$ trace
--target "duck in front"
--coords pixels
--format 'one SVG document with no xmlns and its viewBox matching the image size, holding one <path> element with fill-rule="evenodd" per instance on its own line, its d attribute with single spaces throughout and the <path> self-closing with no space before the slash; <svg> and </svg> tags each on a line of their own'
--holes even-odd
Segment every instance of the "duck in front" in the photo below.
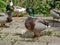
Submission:
<svg viewBox="0 0 60 45">
<path fill-rule="evenodd" d="M 40 39 L 40 32 L 50 27 L 49 23 L 47 22 L 49 21 L 44 20 L 40 20 L 37 18 L 32 17 L 28 17 L 25 22 L 25 25 L 26 29 L 30 30 L 34 32 L 34 36 L 33 39 L 36 39 L 36 32 L 37 34 L 37 38 L 39 42 Z"/>
</svg>

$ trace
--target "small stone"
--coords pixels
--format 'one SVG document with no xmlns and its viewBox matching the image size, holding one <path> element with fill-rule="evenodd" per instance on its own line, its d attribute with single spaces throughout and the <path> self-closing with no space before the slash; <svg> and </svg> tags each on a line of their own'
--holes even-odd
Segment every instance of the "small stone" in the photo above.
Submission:
<svg viewBox="0 0 60 45">
<path fill-rule="evenodd" d="M 11 42 L 6 40 L 2 40 L 4 41 L 0 41 L 0 45 L 11 45 Z"/>
</svg>

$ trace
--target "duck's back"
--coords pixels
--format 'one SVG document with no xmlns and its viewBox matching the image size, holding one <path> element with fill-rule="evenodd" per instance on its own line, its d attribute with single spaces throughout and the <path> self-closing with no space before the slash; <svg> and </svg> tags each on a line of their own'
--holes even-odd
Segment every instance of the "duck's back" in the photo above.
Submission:
<svg viewBox="0 0 60 45">
<path fill-rule="evenodd" d="M 50 10 L 51 17 L 52 16 L 58 18 L 60 17 L 58 13 L 54 12 L 55 9 L 54 9 Z"/>
</svg>

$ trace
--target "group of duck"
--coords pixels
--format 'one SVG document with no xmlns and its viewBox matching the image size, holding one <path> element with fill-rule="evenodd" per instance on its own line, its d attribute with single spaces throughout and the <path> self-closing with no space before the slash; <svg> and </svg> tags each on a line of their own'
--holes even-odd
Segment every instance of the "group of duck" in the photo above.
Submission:
<svg viewBox="0 0 60 45">
<path fill-rule="evenodd" d="M 12 20 L 12 16 L 11 15 L 13 11 L 14 13 L 15 11 L 17 18 L 20 12 L 25 12 L 26 8 L 21 7 L 17 6 L 15 6 L 13 5 L 13 1 L 11 0 L 9 0 L 9 3 L 6 7 L 6 12 L 1 12 L 0 15 L 0 22 L 2 27 L 3 27 L 7 26 L 4 24 L 7 22 L 11 22 Z"/>
<path fill-rule="evenodd" d="M 25 20 L 25 27 L 26 27 L 26 29 L 30 30 L 29 30 L 34 32 L 34 36 L 33 39 L 36 39 L 36 33 L 37 33 L 37 38 L 39 40 L 40 39 L 40 32 L 48 28 L 52 27 L 49 25 L 48 21 L 45 20 L 40 20 L 37 17 L 35 18 L 36 17 L 30 16 Z M 11 22 L 12 21 L 12 17 L 11 14 L 13 10 L 14 12 L 16 12 L 17 14 L 21 12 L 23 12 L 26 11 L 26 8 L 23 8 L 18 6 L 13 6 L 13 3 L 12 0 L 10 0 L 10 4 L 9 5 L 7 5 L 7 7 L 6 7 L 7 10 L 6 13 L 0 13 L 0 23 L 1 23 L 1 26 L 5 27 L 5 22 Z M 50 4 L 51 5 L 50 13 L 53 18 L 53 21 L 54 19 L 59 19 L 60 18 L 60 10 L 56 10 L 54 6 L 52 3 Z M 11 6 L 9 7 L 9 6 Z M 10 7 L 11 7 L 11 8 Z M 18 15 L 17 16 L 18 16 Z"/>
</svg>

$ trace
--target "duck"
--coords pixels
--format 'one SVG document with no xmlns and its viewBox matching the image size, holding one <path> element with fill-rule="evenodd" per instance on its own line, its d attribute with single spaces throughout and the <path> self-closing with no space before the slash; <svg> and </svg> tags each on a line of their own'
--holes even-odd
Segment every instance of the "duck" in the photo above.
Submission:
<svg viewBox="0 0 60 45">
<path fill-rule="evenodd" d="M 52 27 L 49 25 L 48 21 L 45 20 L 39 20 L 38 18 L 32 17 L 30 16 L 25 20 L 25 27 L 26 29 L 31 31 L 34 32 L 34 36 L 33 36 L 34 41 L 36 39 L 36 36 L 37 36 L 37 40 L 39 41 L 40 40 L 40 32 L 48 28 Z M 36 34 L 37 34 L 37 35 Z"/>
<path fill-rule="evenodd" d="M 16 17 L 19 17 L 19 13 L 25 13 L 26 10 L 27 9 L 19 6 L 15 6 L 14 7 L 13 2 L 14 1 L 10 0 L 10 6 L 13 7 L 13 11 L 16 13 Z"/>
<path fill-rule="evenodd" d="M 7 4 L 6 8 L 6 12 L 0 12 L 0 22 L 2 27 L 6 27 L 5 23 L 9 23 L 12 22 L 12 15 L 11 17 L 12 11 L 10 5 L 11 4 Z"/>
<path fill-rule="evenodd" d="M 13 5 L 12 0 L 9 0 L 9 2 L 6 7 L 6 11 L 11 11 L 11 13 L 14 9 Z"/>
<path fill-rule="evenodd" d="M 1 27 L 6 27 L 5 23 L 9 23 L 12 22 L 12 19 L 7 12 L 1 12 L 0 15 L 0 19 Z"/>
<path fill-rule="evenodd" d="M 21 7 L 17 6 L 14 6 L 14 12 L 16 13 L 16 17 L 20 16 L 19 15 L 19 13 L 25 13 L 26 9 L 26 8 Z"/>
<path fill-rule="evenodd" d="M 55 10 L 55 5 L 52 1 L 50 4 L 51 8 L 50 9 L 50 13 L 54 20 L 55 19 L 59 19 L 60 17 L 60 10 L 56 9 Z"/>
<path fill-rule="evenodd" d="M 51 9 L 50 11 L 50 15 L 53 17 L 53 21 L 55 19 L 58 19 L 56 20 L 60 19 L 60 10 L 55 9 Z"/>
<path fill-rule="evenodd" d="M 58 22 L 58 19 L 60 19 L 60 10 L 56 9 L 55 10 L 55 5 L 52 1 L 50 4 L 51 8 L 50 9 L 50 14 L 53 18 L 53 25 L 54 27 L 54 22 L 56 18 Z"/>
</svg>

